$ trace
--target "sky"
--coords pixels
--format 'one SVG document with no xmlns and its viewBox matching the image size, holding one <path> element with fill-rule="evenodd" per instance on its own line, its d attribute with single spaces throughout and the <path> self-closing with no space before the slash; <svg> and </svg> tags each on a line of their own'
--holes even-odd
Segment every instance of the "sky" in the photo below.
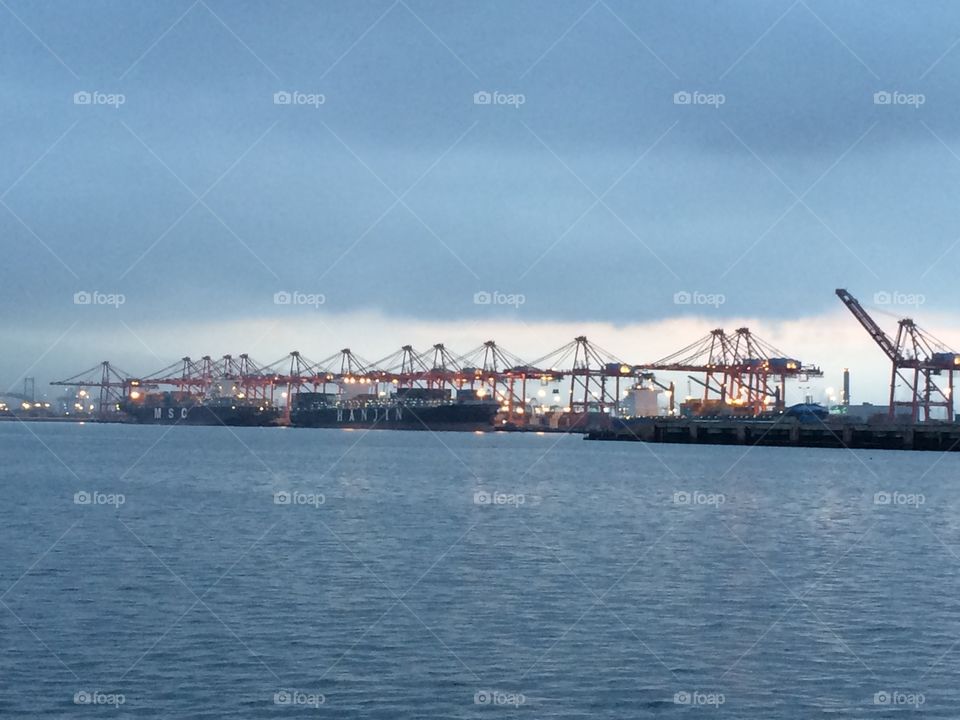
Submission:
<svg viewBox="0 0 960 720">
<path fill-rule="evenodd" d="M 524 359 L 537 359 L 582 333 L 631 363 L 653 362 L 710 331 L 747 325 L 789 355 L 823 367 L 827 377 L 810 392 L 839 386 L 842 367 L 854 371 L 854 400 L 884 401 L 886 359 L 833 293 L 847 287 L 889 331 L 905 315 L 960 348 L 955 280 L 960 241 L 956 193 L 960 180 L 960 6 L 951 2 L 748 0 L 721 2 L 368 0 L 363 2 L 34 2 L 2 0 L 0 10 L 0 386 L 16 390 L 29 375 L 40 385 L 108 360 L 133 374 L 146 374 L 182 357 L 247 353 L 266 364 L 295 349 L 317 359 L 348 346 L 369 360 L 385 356 L 406 342 L 423 349 L 439 341 L 462 353 L 491 338 Z"/>
</svg>

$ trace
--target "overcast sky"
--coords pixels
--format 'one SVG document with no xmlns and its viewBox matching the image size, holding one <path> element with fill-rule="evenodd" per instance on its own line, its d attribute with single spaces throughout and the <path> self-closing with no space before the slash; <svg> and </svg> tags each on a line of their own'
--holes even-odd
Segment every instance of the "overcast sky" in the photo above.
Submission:
<svg viewBox="0 0 960 720">
<path fill-rule="evenodd" d="M 366 357 L 379 358 L 404 342 L 444 342 L 463 352 L 492 336 L 519 354 L 537 358 L 589 328 L 614 352 L 638 363 L 666 355 L 713 327 L 751 324 L 789 354 L 822 365 L 835 385 L 843 366 L 855 368 L 863 399 L 882 400 L 885 359 L 832 293 L 842 286 L 879 310 L 888 329 L 905 314 L 958 345 L 956 270 L 960 253 L 957 193 L 960 180 L 960 6 L 953 2 L 838 2 L 775 0 L 716 2 L 371 0 L 363 2 L 33 2 L 6 0 L 0 5 L 0 235 L 3 245 L 0 291 L 0 385 L 14 387 L 26 373 L 44 382 L 108 359 L 143 374 L 182 356 L 248 352 L 267 363 L 296 348 L 318 358 L 349 345 Z"/>
</svg>

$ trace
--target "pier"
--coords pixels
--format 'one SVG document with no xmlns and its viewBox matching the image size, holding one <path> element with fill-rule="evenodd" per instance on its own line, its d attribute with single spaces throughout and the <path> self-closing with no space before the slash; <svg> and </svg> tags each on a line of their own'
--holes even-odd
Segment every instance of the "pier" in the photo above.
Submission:
<svg viewBox="0 0 960 720">
<path fill-rule="evenodd" d="M 758 446 L 940 451 L 960 451 L 960 423 L 896 423 L 872 425 L 828 420 L 812 423 L 784 415 L 774 419 L 647 418 L 627 421 L 615 421 L 610 429 L 589 431 L 585 437 L 589 440 L 622 441 L 658 443 Z"/>
</svg>

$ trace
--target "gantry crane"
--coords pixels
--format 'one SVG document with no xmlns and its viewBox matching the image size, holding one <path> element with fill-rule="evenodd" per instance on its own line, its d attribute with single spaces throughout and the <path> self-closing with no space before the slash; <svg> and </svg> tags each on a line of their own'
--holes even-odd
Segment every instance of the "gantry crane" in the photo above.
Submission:
<svg viewBox="0 0 960 720">
<path fill-rule="evenodd" d="M 912 422 L 919 422 L 921 408 L 924 421 L 931 421 L 934 408 L 944 407 L 947 421 L 954 422 L 953 392 L 954 386 L 954 372 L 960 368 L 960 355 L 919 327 L 909 317 L 898 320 L 898 331 L 895 339 L 891 339 L 851 294 L 846 289 L 837 289 L 836 294 L 891 361 L 892 366 L 889 393 L 889 416 L 892 420 L 897 414 L 897 408 L 909 408 Z M 899 401 L 896 396 L 898 380 L 909 393 L 909 399 Z M 937 382 L 937 378 L 946 376 L 946 388 Z"/>
</svg>

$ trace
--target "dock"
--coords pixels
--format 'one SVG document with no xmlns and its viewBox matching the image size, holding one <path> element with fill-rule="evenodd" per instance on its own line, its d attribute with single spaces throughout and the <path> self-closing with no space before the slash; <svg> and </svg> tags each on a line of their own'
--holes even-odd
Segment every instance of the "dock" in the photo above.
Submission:
<svg viewBox="0 0 960 720">
<path fill-rule="evenodd" d="M 592 440 L 664 443 L 754 446 L 877 449 L 933 451 L 960 451 L 960 423 L 895 423 L 871 425 L 827 420 L 813 423 L 784 415 L 774 419 L 646 418 L 614 421 L 612 428 L 588 432 L 585 439 Z"/>
</svg>

